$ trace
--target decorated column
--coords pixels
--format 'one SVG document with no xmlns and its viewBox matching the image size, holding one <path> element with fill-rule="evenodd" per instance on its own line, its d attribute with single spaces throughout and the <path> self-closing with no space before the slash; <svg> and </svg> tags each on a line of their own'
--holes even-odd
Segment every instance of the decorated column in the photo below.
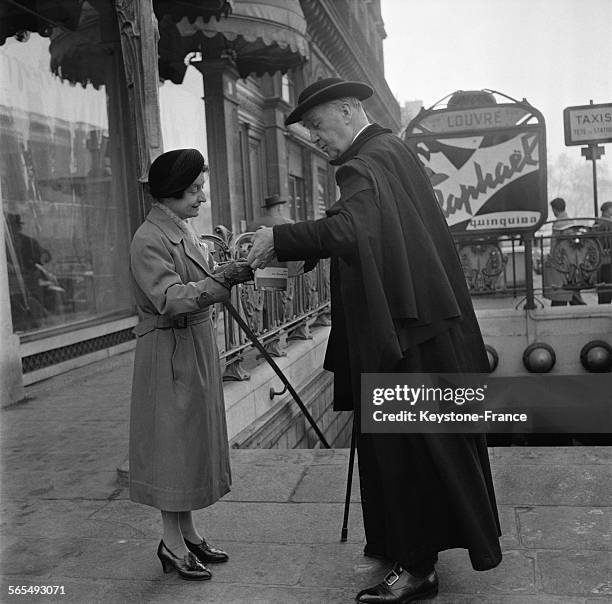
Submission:
<svg viewBox="0 0 612 604">
<path fill-rule="evenodd" d="M 158 89 L 159 80 L 158 65 L 158 43 L 159 37 L 156 18 L 150 1 L 141 2 L 136 0 L 114 0 L 118 21 L 131 111 L 137 139 L 138 178 L 141 183 L 146 183 L 149 165 L 163 150 L 159 112 Z"/>
</svg>

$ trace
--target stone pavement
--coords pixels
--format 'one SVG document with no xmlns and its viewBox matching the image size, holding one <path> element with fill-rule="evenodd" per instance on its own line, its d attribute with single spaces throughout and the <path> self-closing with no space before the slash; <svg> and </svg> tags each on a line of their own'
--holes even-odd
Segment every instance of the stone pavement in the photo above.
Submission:
<svg viewBox="0 0 612 604">
<path fill-rule="evenodd" d="M 28 388 L 29 400 L 0 411 L 3 463 L 0 524 L 2 556 L 0 602 L 154 603 L 336 604 L 352 602 L 357 590 L 381 579 L 384 567 L 362 556 L 363 535 L 356 487 L 353 494 L 348 543 L 339 543 L 347 450 L 233 450 L 232 455 L 234 487 L 230 494 L 212 507 L 195 513 L 199 525 L 210 540 L 231 553 L 231 562 L 213 567 L 214 579 L 203 583 L 181 581 L 176 574 L 164 575 L 155 555 L 161 525 L 156 510 L 131 503 L 116 480 L 116 469 L 127 453 L 129 389 L 132 355 L 127 353 Z M 442 604 L 599 604 L 612 601 L 612 480 L 612 448 L 572 448 L 496 448 L 491 453 L 503 530 L 504 561 L 496 570 L 475 573 L 464 550 L 443 551 L 440 558 L 441 591 L 435 602 Z M 9 586 L 48 586 L 64 586 L 65 596 L 8 595 Z"/>
</svg>

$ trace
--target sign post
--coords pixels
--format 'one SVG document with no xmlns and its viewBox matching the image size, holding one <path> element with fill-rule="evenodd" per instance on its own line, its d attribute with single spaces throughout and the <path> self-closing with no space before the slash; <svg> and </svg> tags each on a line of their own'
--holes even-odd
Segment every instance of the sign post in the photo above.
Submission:
<svg viewBox="0 0 612 604">
<path fill-rule="evenodd" d="M 605 149 L 603 146 L 593 145 L 581 148 L 581 153 L 585 158 L 587 160 L 592 160 L 593 180 L 593 188 L 594 210 L 594 216 L 598 218 L 598 203 L 597 180 L 596 162 L 605 153 Z"/>
<path fill-rule="evenodd" d="M 612 103 L 594 105 L 591 99 L 589 105 L 568 107 L 564 109 L 564 133 L 566 146 L 587 145 L 581 149 L 581 153 L 587 161 L 592 160 L 593 180 L 594 217 L 598 217 L 598 202 L 596 161 L 605 153 L 605 148 L 597 143 L 612 142 Z"/>
</svg>

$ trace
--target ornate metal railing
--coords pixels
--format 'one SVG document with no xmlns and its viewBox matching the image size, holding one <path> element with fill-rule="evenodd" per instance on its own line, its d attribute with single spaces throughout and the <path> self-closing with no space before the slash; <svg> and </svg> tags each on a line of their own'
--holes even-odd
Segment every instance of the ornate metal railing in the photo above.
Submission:
<svg viewBox="0 0 612 604">
<path fill-rule="evenodd" d="M 537 234 L 509 235 L 498 236 L 473 233 L 457 235 L 455 241 L 471 295 L 524 296 L 528 308 L 534 308 L 538 297 L 546 298 L 553 305 L 570 304 L 575 305 L 589 303 L 602 304 L 610 303 L 612 296 L 612 219 L 576 218 L 547 222 Z M 588 303 L 581 297 L 583 293 L 591 293 Z M 546 304 L 540 299 L 541 306 Z"/>
<path fill-rule="evenodd" d="M 286 291 L 258 290 L 250 283 L 240 284 L 232 289 L 231 302 L 272 356 L 285 356 L 286 352 L 281 348 L 281 337 L 290 340 L 311 338 L 310 327 L 316 325 L 330 325 L 329 261 L 322 259 L 312 271 L 289 278 Z M 242 365 L 245 353 L 254 347 L 224 306 L 217 304 L 215 318 L 217 341 L 221 359 L 225 363 L 224 380 L 244 380 L 250 377 Z M 217 262 L 246 257 L 251 245 L 253 233 L 246 233 L 236 236 L 224 226 L 217 226 L 214 235 L 203 235 L 202 239 L 207 243 Z"/>
<path fill-rule="evenodd" d="M 470 292 L 475 296 L 521 297 L 519 305 L 524 302 L 524 308 L 535 308 L 537 303 L 544 307 L 543 297 L 552 304 L 604 304 L 612 301 L 612 220 L 590 218 L 573 220 L 562 228 L 553 230 L 554 221 L 545 224 L 538 234 L 508 235 L 501 236 L 472 233 L 454 237 Z M 329 262 L 323 259 L 312 271 L 290 278 L 286 291 L 257 290 L 252 283 L 242 284 L 233 288 L 231 302 L 273 356 L 285 356 L 280 340 L 311 339 L 310 326 L 330 324 Z M 250 341 L 224 307 L 217 304 L 216 313 L 217 340 L 221 358 L 225 364 L 224 380 L 247 380 L 249 375 L 242 366 L 245 354 L 253 348 Z M 209 245 L 217 262 L 246 257 L 254 233 L 246 233 L 236 236 L 223 226 L 218 226 L 214 235 L 201 236 Z"/>
</svg>

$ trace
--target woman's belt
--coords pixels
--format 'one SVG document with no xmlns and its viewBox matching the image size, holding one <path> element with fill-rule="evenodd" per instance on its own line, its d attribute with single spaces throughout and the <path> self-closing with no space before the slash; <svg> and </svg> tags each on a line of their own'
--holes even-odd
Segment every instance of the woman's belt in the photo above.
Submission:
<svg viewBox="0 0 612 604">
<path fill-rule="evenodd" d="M 157 329 L 184 329 L 190 326 L 205 322 L 209 319 L 211 313 L 210 309 L 206 308 L 201 310 L 183 314 L 175 317 L 169 317 L 161 315 L 151 315 L 145 318 L 133 329 L 133 333 L 138 337 Z"/>
</svg>

